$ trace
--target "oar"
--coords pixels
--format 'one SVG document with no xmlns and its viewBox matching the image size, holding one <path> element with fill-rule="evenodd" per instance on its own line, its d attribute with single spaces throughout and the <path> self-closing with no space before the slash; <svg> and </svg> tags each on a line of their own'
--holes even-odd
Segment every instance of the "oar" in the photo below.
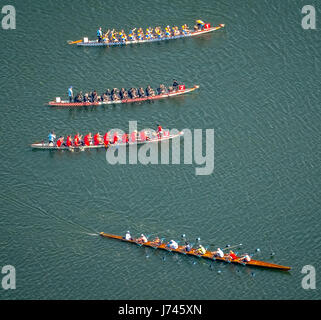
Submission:
<svg viewBox="0 0 321 320">
<path fill-rule="evenodd" d="M 221 250 L 223 251 L 224 250 L 231 249 L 237 247 L 242 246 L 241 242 L 240 244 L 232 246 L 228 246 L 225 248 Z"/>
<path fill-rule="evenodd" d="M 69 45 L 79 43 L 83 41 L 82 38 L 81 40 L 73 41 L 68 42 L 68 44 L 71 44 Z"/>
</svg>

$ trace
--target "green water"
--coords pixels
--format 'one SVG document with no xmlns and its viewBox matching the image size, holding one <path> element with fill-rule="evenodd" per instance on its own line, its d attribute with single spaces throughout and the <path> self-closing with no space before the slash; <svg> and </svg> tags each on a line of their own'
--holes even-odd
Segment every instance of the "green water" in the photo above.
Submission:
<svg viewBox="0 0 321 320">
<path fill-rule="evenodd" d="M 320 119 L 320 30 L 302 30 L 301 24 L 303 1 L 186 1 L 124 1 L 120 2 L 96 0 L 66 1 L 10 1 L 17 11 L 17 29 L 9 31 L 0 30 L 1 43 L 0 104 L 1 108 L 0 179 L 0 267 L 10 264 L 16 267 L 17 290 L 0 290 L 0 299 L 159 299 L 320 299 L 319 283 L 316 290 L 303 290 L 301 268 L 308 263 L 320 271 Z M 109 165 L 104 150 L 77 153 L 34 151 L 28 145 L 46 137 L 50 129 L 61 135 L 78 132 L 103 132 L 111 128 L 127 129 L 129 120 L 137 120 L 139 128 L 155 127 L 158 122 L 167 128 L 215 129 L 215 170 L 211 176 L 195 176 L 196 165 Z M 212 244 L 211 248 L 242 243 L 244 251 L 252 253 L 258 248 L 262 250 L 255 258 L 291 266 L 291 273 L 277 272 L 209 262 L 138 247 L 96 236 L 101 231 L 122 235 L 129 229 L 135 235 L 142 233 L 178 240 L 183 232 L 193 241 L 200 236 L 204 245 Z M 70 109 L 49 108 L 45 103 L 57 96 L 65 96 L 68 86 L 73 85 L 74 91 L 95 89 L 99 92 L 108 88 L 169 84 L 175 78 L 189 85 L 200 84 L 200 90 L 182 97 L 142 104 Z M 97 26 L 114 29 L 137 27 L 191 24 L 198 18 L 217 24 L 225 23 L 227 28 L 202 37 L 118 48 L 82 48 L 67 45 L 67 40 L 77 40 L 85 36 L 95 38 Z M 318 14 L 321 18 L 321 4 L 312 0 Z"/>
</svg>

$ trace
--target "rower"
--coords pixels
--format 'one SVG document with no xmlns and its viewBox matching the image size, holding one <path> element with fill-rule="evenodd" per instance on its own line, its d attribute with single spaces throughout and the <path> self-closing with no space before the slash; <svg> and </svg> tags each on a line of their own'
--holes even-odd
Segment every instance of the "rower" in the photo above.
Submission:
<svg viewBox="0 0 321 320">
<path fill-rule="evenodd" d="M 243 261 L 246 262 L 250 262 L 251 260 L 250 256 L 247 254 L 245 254 L 242 258 Z"/>
<path fill-rule="evenodd" d="M 225 257 L 224 256 L 224 253 L 223 252 L 219 247 L 215 253 L 215 255 L 216 255 L 221 258 Z"/>
<path fill-rule="evenodd" d="M 130 138 L 131 142 L 134 143 L 137 141 L 137 130 L 135 130 L 131 133 Z"/>
<path fill-rule="evenodd" d="M 174 249 L 178 249 L 178 243 L 173 240 L 170 240 L 170 241 L 167 245 L 169 248 Z"/>
<path fill-rule="evenodd" d="M 176 89 L 177 91 L 177 88 L 179 85 L 178 81 L 174 79 L 173 81 L 173 85 L 172 85 L 175 91 Z"/>
<path fill-rule="evenodd" d="M 68 147 L 72 147 L 72 140 L 70 135 L 68 135 L 66 141 L 66 146 Z"/>
<path fill-rule="evenodd" d="M 146 141 L 146 133 L 143 129 L 141 132 L 140 130 L 139 136 L 140 134 L 140 139 L 142 142 Z"/>
<path fill-rule="evenodd" d="M 196 25 L 198 29 L 198 30 L 202 30 L 204 27 L 205 23 L 201 20 L 196 20 Z"/>
<path fill-rule="evenodd" d="M 231 250 L 230 249 L 229 256 L 232 260 L 236 260 L 237 258 L 236 254 Z"/>
<path fill-rule="evenodd" d="M 101 27 L 97 30 L 97 34 L 98 42 L 101 42 L 102 40 L 102 28 Z"/>
<path fill-rule="evenodd" d="M 125 240 L 129 241 L 133 240 L 129 231 L 127 231 L 125 236 Z"/>
<path fill-rule="evenodd" d="M 73 93 L 72 86 L 70 86 L 68 90 L 68 95 L 70 104 L 73 100 Z"/>
<path fill-rule="evenodd" d="M 57 147 L 59 148 L 63 145 L 64 137 L 60 136 L 56 143 Z"/>
<path fill-rule="evenodd" d="M 186 241 L 185 244 L 185 248 L 186 252 L 190 252 L 192 249 L 191 245 Z"/>
<path fill-rule="evenodd" d="M 118 134 L 116 131 L 113 136 L 113 144 L 119 143 L 118 142 L 118 138 L 119 140 L 118 135 Z"/>
<path fill-rule="evenodd" d="M 147 243 L 148 241 L 145 235 L 143 234 L 141 234 L 141 237 L 137 239 L 137 242 L 140 243 Z"/>
<path fill-rule="evenodd" d="M 204 255 L 206 253 L 206 249 L 201 245 L 199 245 L 197 251 L 198 254 Z"/>
<path fill-rule="evenodd" d="M 108 146 L 110 142 L 109 139 L 109 134 L 110 133 L 106 132 L 103 138 L 104 142 L 104 145 L 107 146 Z"/>
<path fill-rule="evenodd" d="M 128 143 L 129 141 L 128 134 L 126 133 L 125 132 L 122 136 L 122 142 L 124 143 Z"/>
<path fill-rule="evenodd" d="M 84 145 L 86 146 L 90 146 L 92 138 L 92 136 L 90 132 L 89 134 L 85 135 L 84 138 Z"/>
<path fill-rule="evenodd" d="M 81 143 L 80 142 L 80 136 L 78 132 L 74 137 L 74 145 L 77 147 L 79 147 Z"/>
<path fill-rule="evenodd" d="M 157 130 L 157 132 L 160 139 L 163 135 L 163 129 L 161 125 L 158 125 Z"/>
<path fill-rule="evenodd" d="M 94 145 L 100 145 L 101 143 L 101 137 L 99 133 L 99 132 L 95 134 L 94 137 Z"/>
<path fill-rule="evenodd" d="M 53 131 L 49 133 L 48 138 L 48 145 L 53 145 L 55 141 L 56 137 L 56 136 Z"/>
</svg>

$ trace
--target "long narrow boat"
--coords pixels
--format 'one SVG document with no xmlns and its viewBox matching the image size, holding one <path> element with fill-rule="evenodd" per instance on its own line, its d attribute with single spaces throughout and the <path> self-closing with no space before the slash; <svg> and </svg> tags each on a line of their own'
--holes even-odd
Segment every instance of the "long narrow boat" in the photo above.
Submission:
<svg viewBox="0 0 321 320">
<path fill-rule="evenodd" d="M 122 142 L 114 144 L 110 144 L 109 143 L 108 148 L 117 147 L 121 147 L 134 145 L 138 145 L 152 143 L 158 143 L 164 141 L 170 140 L 181 136 L 185 133 L 182 131 L 176 134 L 170 134 L 169 131 L 164 131 L 164 135 L 160 138 L 157 136 L 152 137 L 148 140 L 142 141 L 138 139 L 136 142 L 132 142 L 124 143 Z M 77 150 L 82 151 L 88 149 L 96 149 L 107 148 L 104 144 L 84 146 L 77 146 L 79 147 L 74 146 L 70 147 L 64 146 L 59 147 L 56 145 L 49 145 L 49 144 L 42 141 L 43 142 L 37 142 L 33 144 L 31 144 L 31 147 L 35 149 L 52 150 L 66 150 L 73 151 Z"/>
<path fill-rule="evenodd" d="M 279 265 L 257 260 L 252 260 L 248 262 L 242 261 L 242 257 L 238 257 L 234 260 L 231 260 L 227 254 L 222 258 L 214 256 L 214 252 L 207 250 L 205 254 L 201 255 L 194 249 L 188 252 L 187 253 L 183 246 L 178 246 L 178 249 L 169 249 L 165 243 L 157 243 L 153 241 L 149 241 L 139 245 L 174 252 L 196 257 L 199 257 L 211 260 L 220 261 L 228 263 L 240 264 L 241 265 L 266 268 L 287 271 L 291 269 L 291 267 Z M 114 239 L 122 241 L 131 243 L 138 244 L 135 240 L 128 240 L 124 239 L 124 237 L 106 233 L 102 232 L 101 231 L 100 236 Z"/>
<path fill-rule="evenodd" d="M 68 107 L 90 106 L 93 106 L 113 104 L 133 103 L 138 102 L 155 100 L 172 97 L 182 95 L 193 91 L 199 88 L 199 85 L 194 85 L 194 87 L 190 88 L 185 88 L 177 90 L 170 93 L 160 94 L 158 95 L 139 98 L 131 99 L 125 99 L 113 101 L 109 101 L 87 102 L 70 102 L 66 100 L 62 101 L 61 101 L 59 97 L 55 101 L 51 101 L 47 104 L 51 106 Z"/>
<path fill-rule="evenodd" d="M 223 24 L 219 24 L 218 26 L 210 27 L 202 30 L 192 31 L 186 34 L 182 34 L 174 36 L 155 38 L 151 39 L 139 40 L 138 39 L 132 40 L 112 42 L 108 42 L 102 41 L 103 42 L 98 42 L 98 40 L 88 40 L 87 36 L 86 38 L 85 36 L 82 40 L 72 41 L 68 43 L 70 44 L 77 44 L 77 46 L 85 46 L 98 47 L 119 46 L 123 46 L 132 44 L 136 44 L 154 42 L 177 39 L 193 37 L 193 36 L 197 36 L 209 33 L 220 29 L 225 27 L 225 25 Z"/>
</svg>

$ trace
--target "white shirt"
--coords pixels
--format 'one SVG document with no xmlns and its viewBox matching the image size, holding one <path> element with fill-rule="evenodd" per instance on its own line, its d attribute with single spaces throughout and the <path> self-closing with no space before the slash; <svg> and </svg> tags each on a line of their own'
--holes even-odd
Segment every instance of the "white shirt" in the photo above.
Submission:
<svg viewBox="0 0 321 320">
<path fill-rule="evenodd" d="M 148 242 L 148 241 L 145 235 L 144 235 L 141 237 L 143 242 L 145 243 Z"/>
<path fill-rule="evenodd" d="M 169 245 L 170 248 L 174 249 L 178 249 L 178 245 L 177 242 L 176 242 L 173 240 L 172 240 Z"/>
<path fill-rule="evenodd" d="M 130 233 L 126 233 L 125 238 L 127 240 L 131 240 L 131 236 Z"/>
<path fill-rule="evenodd" d="M 222 250 L 220 249 L 218 249 L 217 252 L 218 256 L 222 258 L 224 257 L 224 254 Z"/>
<path fill-rule="evenodd" d="M 244 258 L 244 260 L 248 262 L 251 261 L 251 257 L 250 259 L 249 255 L 245 255 Z"/>
</svg>

